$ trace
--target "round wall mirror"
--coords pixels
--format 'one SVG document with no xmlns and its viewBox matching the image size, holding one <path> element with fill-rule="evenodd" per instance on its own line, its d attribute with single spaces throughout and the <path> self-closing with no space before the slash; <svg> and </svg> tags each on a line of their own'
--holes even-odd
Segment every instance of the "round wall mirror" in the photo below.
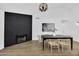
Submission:
<svg viewBox="0 0 79 59">
<path fill-rule="evenodd" d="M 39 9 L 41 12 L 45 12 L 48 8 L 48 4 L 46 3 L 42 3 L 39 5 Z"/>
</svg>

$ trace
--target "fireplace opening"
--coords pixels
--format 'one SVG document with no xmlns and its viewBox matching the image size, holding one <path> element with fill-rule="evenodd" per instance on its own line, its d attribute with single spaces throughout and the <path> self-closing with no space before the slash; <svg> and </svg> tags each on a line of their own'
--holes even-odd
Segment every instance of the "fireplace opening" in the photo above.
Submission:
<svg viewBox="0 0 79 59">
<path fill-rule="evenodd" d="M 27 40 L 27 35 L 16 35 L 16 43 L 20 43 L 28 41 Z"/>
</svg>

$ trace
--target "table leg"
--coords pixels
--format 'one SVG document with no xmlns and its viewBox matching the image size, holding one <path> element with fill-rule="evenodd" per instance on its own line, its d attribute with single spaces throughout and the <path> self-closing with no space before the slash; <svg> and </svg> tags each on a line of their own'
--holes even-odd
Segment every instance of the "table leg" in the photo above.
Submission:
<svg viewBox="0 0 79 59">
<path fill-rule="evenodd" d="M 44 38 L 43 40 L 43 52 L 44 50 Z"/>
<path fill-rule="evenodd" d="M 73 39 L 71 37 L 71 50 L 73 50 Z"/>
</svg>

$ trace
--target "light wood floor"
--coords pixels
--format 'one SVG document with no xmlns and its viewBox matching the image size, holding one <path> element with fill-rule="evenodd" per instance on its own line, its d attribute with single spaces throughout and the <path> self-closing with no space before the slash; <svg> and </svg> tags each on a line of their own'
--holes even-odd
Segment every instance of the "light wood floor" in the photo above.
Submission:
<svg viewBox="0 0 79 59">
<path fill-rule="evenodd" d="M 55 50 L 54 48 L 52 53 L 49 51 L 51 50 L 46 47 L 45 46 L 45 51 L 42 50 L 42 43 L 41 43 L 38 41 L 30 41 L 22 43 L 16 45 L 10 46 L 2 50 L 0 50 L 0 55 L 3 56 L 79 56 L 79 43 L 78 42 L 74 42 L 73 48 L 74 47 L 73 51 L 69 51 L 67 48 L 65 51 L 62 52 L 60 49 L 60 52 L 57 52 L 56 48 Z"/>
</svg>

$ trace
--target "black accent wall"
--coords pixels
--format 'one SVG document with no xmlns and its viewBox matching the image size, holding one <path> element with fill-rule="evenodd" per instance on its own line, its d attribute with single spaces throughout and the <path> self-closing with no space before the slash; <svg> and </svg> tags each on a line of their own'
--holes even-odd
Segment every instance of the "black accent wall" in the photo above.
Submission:
<svg viewBox="0 0 79 59">
<path fill-rule="evenodd" d="M 16 40 L 17 42 L 16 37 L 18 35 L 27 35 L 27 41 L 32 40 L 32 15 L 19 14 L 17 13 L 5 12 L 5 34 L 4 32 L 5 36 L 5 45 L 4 43 L 5 47 L 16 44 Z"/>
</svg>

